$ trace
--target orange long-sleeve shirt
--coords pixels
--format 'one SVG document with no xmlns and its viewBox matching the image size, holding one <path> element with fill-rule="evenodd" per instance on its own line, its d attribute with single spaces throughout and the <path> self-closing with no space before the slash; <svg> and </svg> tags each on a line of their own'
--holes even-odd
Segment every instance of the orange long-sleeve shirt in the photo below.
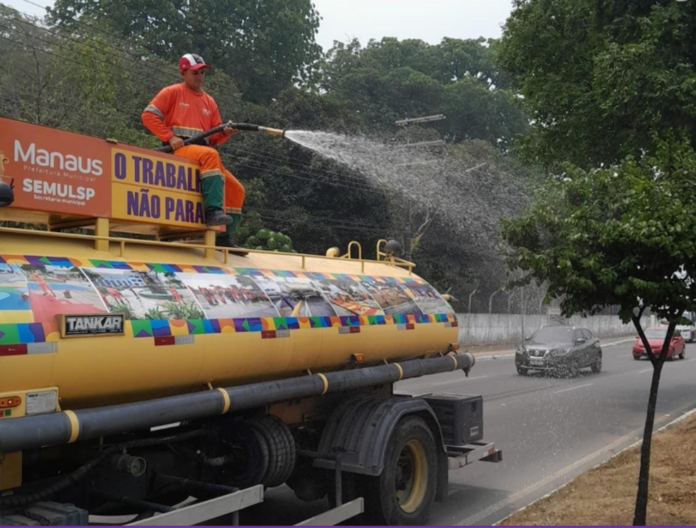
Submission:
<svg viewBox="0 0 696 528">
<path fill-rule="evenodd" d="M 141 119 L 144 125 L 163 142 L 167 142 L 176 135 L 184 138 L 188 138 L 220 125 L 222 121 L 217 104 L 212 97 L 203 91 L 199 93 L 192 90 L 183 83 L 180 83 L 166 87 L 160 91 L 141 114 Z M 205 139 L 210 146 L 224 143 L 230 137 L 223 133 L 217 133 Z"/>
</svg>

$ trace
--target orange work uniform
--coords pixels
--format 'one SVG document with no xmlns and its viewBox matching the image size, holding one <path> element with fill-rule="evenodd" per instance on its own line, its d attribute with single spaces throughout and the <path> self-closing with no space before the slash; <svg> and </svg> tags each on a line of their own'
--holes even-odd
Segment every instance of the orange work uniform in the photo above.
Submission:
<svg viewBox="0 0 696 528">
<path fill-rule="evenodd" d="M 205 92 L 195 92 L 182 83 L 166 87 L 160 91 L 141 114 L 141 119 L 145 126 L 163 142 L 168 142 L 174 135 L 184 138 L 189 138 L 222 124 L 222 120 L 216 103 L 212 97 Z M 228 214 L 241 214 L 245 193 L 243 185 L 224 167 L 219 154 L 212 146 L 224 143 L 230 137 L 221 132 L 207 137 L 204 142 L 211 146 L 195 145 L 188 145 L 177 150 L 176 155 L 196 160 L 200 163 L 200 171 L 202 183 L 205 179 L 219 177 L 224 180 L 224 196 L 219 196 L 208 196 L 204 195 L 205 207 L 224 208 Z M 207 185 L 203 185 L 204 191 Z"/>
</svg>

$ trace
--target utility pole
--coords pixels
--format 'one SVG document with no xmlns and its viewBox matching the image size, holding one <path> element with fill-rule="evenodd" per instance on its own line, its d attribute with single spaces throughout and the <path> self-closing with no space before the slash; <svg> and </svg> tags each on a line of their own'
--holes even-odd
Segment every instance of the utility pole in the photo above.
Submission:
<svg viewBox="0 0 696 528">
<path fill-rule="evenodd" d="M 430 122 L 442 120 L 446 119 L 446 116 L 443 114 L 438 114 L 434 115 L 426 116 L 414 118 L 407 118 L 394 122 L 398 126 L 407 126 L 410 124 L 414 124 Z"/>
<path fill-rule="evenodd" d="M 404 230 L 404 255 L 405 260 L 410 262 L 412 257 L 411 253 L 412 237 L 411 214 L 411 210 L 412 206 L 409 202 L 409 213 L 407 221 Z"/>
<path fill-rule="evenodd" d="M 412 254 L 413 238 L 414 236 L 412 224 L 413 206 L 409 201 L 408 208 L 408 216 L 403 234 L 404 240 L 404 259 L 411 262 Z M 446 119 L 445 114 L 437 114 L 433 115 L 413 118 L 407 118 L 395 121 L 395 125 L 404 127 L 406 129 L 409 125 L 433 122 Z M 410 138 L 407 134 L 407 145 L 400 147 L 433 146 L 439 146 L 445 144 L 444 140 L 426 141 L 410 144 Z M 434 160 L 426 162 L 419 162 L 396 165 L 401 166 L 421 164 L 429 164 L 438 160 Z"/>
</svg>

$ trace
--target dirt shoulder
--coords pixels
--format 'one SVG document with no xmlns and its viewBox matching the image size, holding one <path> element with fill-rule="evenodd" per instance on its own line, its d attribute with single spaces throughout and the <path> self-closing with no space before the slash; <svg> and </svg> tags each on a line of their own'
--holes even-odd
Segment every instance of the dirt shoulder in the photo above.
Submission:
<svg viewBox="0 0 696 528">
<path fill-rule="evenodd" d="M 549 526 L 570 525 L 585 525 L 626 526 L 632 524 L 639 467 L 639 445 L 621 453 L 606 463 L 580 476 L 563 488 L 503 521 L 499 525 L 545 525 Z M 647 521 L 647 525 L 696 525 L 696 413 L 655 435 L 653 439 L 651 457 L 651 472 Z"/>
</svg>

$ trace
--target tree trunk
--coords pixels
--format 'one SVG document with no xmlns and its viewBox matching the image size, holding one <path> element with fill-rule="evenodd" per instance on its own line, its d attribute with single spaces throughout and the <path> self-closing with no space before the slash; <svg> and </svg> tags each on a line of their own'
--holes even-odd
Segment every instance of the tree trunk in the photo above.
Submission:
<svg viewBox="0 0 696 528">
<path fill-rule="evenodd" d="M 633 524 L 635 526 L 645 526 L 646 522 L 649 486 L 649 478 L 651 447 L 651 443 L 654 425 L 657 398 L 662 368 L 664 364 L 664 358 L 658 358 L 654 367 L 649 396 L 648 406 L 642 445 L 638 485 Z"/>
</svg>

